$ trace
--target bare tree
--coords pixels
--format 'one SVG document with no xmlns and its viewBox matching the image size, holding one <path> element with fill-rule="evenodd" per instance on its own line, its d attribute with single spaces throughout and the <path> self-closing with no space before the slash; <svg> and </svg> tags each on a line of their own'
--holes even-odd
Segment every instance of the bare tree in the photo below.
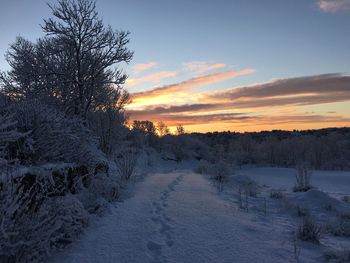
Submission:
<svg viewBox="0 0 350 263">
<path fill-rule="evenodd" d="M 185 130 L 182 124 L 180 124 L 176 126 L 176 129 L 177 135 L 181 135 L 185 133 Z"/>
<path fill-rule="evenodd" d="M 156 135 L 156 128 L 153 122 L 146 120 L 144 121 L 134 120 L 132 125 L 132 129 L 135 131 L 138 131 L 143 133 L 146 135 L 152 136 Z"/>
<path fill-rule="evenodd" d="M 17 38 L 16 42 L 11 46 L 7 54 L 7 60 L 13 69 L 6 74 L 1 74 L 0 78 L 8 94 L 18 97 L 38 96 L 51 98 L 55 102 L 60 104 L 66 112 L 78 115 L 85 119 L 89 110 L 102 109 L 107 106 L 122 106 L 130 100 L 127 92 L 120 92 L 127 77 L 122 71 L 114 66 L 122 62 L 129 63 L 134 53 L 127 48 L 129 41 L 129 31 L 113 31 L 110 26 L 105 26 L 98 16 L 94 0 L 59 0 L 57 5 L 51 6 L 53 17 L 45 20 L 42 28 L 46 36 L 33 43 L 22 38 Z"/>
<path fill-rule="evenodd" d="M 160 137 L 161 135 L 161 137 L 169 134 L 170 133 L 169 129 L 165 124 L 165 123 L 161 121 L 157 123 L 157 130 Z"/>
</svg>

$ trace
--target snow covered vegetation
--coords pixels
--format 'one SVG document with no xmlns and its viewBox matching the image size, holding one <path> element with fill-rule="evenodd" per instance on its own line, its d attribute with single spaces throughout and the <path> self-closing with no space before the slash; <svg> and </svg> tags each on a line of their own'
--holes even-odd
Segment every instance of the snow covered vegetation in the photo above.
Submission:
<svg viewBox="0 0 350 263">
<path fill-rule="evenodd" d="M 12 69 L 0 73 L 0 263 L 49 262 L 304 262 L 349 262 L 350 230 L 350 128 L 334 128 L 304 131 L 282 131 L 243 133 L 226 132 L 218 133 L 187 133 L 182 125 L 177 125 L 176 134 L 170 134 L 169 129 L 164 122 L 154 123 L 147 120 L 129 120 L 125 108 L 132 96 L 123 88 L 127 77 L 121 67 L 132 60 L 133 52 L 128 48 L 129 33 L 123 30 L 115 31 L 100 19 L 93 0 L 60 0 L 51 7 L 52 17 L 44 20 L 42 27 L 44 36 L 33 43 L 19 36 L 10 46 L 5 57 Z"/>
<path fill-rule="evenodd" d="M 34 262 L 43 261 L 51 251 L 64 247 L 76 239 L 89 222 L 90 214 L 96 214 L 109 202 L 119 198 L 123 181 L 131 177 L 135 168 L 138 153 L 134 150 L 133 159 L 128 158 L 127 166 L 120 166 L 120 161 L 111 157 L 127 151 L 131 147 L 126 140 L 127 130 L 125 123 L 124 107 L 129 101 L 129 94 L 121 87 L 127 76 L 115 67 L 119 63 L 131 61 L 133 53 L 128 49 L 129 33 L 125 31 L 114 31 L 103 23 L 97 14 L 94 2 L 85 0 L 75 1 L 62 1 L 51 7 L 53 16 L 45 20 L 42 26 L 45 36 L 34 42 L 18 37 L 8 50 L 6 58 L 11 67 L 10 71 L 1 73 L 0 78 L 0 200 L 0 262 Z M 126 160 L 127 155 L 123 155 L 121 160 Z"/>
</svg>

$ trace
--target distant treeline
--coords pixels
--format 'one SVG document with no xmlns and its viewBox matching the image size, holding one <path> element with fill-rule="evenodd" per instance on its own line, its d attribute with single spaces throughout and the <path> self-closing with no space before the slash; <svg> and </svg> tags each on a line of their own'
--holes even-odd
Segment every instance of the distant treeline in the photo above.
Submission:
<svg viewBox="0 0 350 263">
<path fill-rule="evenodd" d="M 189 159 L 194 158 L 200 160 L 205 160 L 214 163 L 221 161 L 239 166 L 246 165 L 262 165 L 286 167 L 294 167 L 300 164 L 305 164 L 314 169 L 350 169 L 350 128 L 330 128 L 314 130 L 295 131 L 286 131 L 280 130 L 242 133 L 230 132 L 194 133 L 189 134 L 185 133 L 179 134 L 175 136 L 170 134 L 158 137 L 156 133 L 156 129 L 143 129 L 141 133 L 147 135 L 142 137 L 144 141 L 135 139 L 141 137 L 136 135 L 141 130 L 134 126 L 131 132 L 133 142 L 137 143 L 136 147 L 147 144 L 162 153 L 164 158 L 168 158 L 180 161 L 184 159 Z"/>
<path fill-rule="evenodd" d="M 280 130 L 244 133 L 222 132 L 218 132 L 202 134 L 192 134 L 189 136 L 206 143 L 215 150 L 217 156 L 221 156 L 225 159 L 231 160 L 238 165 L 251 164 L 267 165 L 288 167 L 297 165 L 302 162 L 308 164 L 311 168 L 318 169 L 348 169 L 350 166 L 350 128 L 325 128 L 327 129 L 296 131 L 286 131 Z"/>
</svg>

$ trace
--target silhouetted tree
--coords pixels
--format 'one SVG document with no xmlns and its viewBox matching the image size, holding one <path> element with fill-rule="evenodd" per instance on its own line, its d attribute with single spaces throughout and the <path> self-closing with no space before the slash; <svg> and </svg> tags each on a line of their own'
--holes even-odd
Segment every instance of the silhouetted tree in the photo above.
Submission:
<svg viewBox="0 0 350 263">
<path fill-rule="evenodd" d="M 181 135 L 185 133 L 185 130 L 182 124 L 180 124 L 176 126 L 176 129 L 177 135 Z"/>
<path fill-rule="evenodd" d="M 139 131 L 147 135 L 156 135 L 156 128 L 153 122 L 146 120 L 144 121 L 134 120 L 132 125 L 132 129 L 136 131 Z"/>
<path fill-rule="evenodd" d="M 169 134 L 170 132 L 168 127 L 161 121 L 157 123 L 157 130 L 160 137 L 161 135 L 161 137 Z"/>
</svg>

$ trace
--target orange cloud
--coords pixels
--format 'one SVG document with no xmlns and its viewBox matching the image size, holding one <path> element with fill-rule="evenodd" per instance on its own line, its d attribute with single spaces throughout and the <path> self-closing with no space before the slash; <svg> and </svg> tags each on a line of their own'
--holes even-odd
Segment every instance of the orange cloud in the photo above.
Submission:
<svg viewBox="0 0 350 263">
<path fill-rule="evenodd" d="M 154 96 L 167 95 L 171 93 L 183 91 L 187 91 L 193 88 L 207 85 L 213 83 L 222 81 L 226 79 L 233 78 L 242 75 L 250 74 L 256 71 L 252 69 L 245 69 L 243 70 L 231 70 L 218 73 L 210 74 L 198 77 L 193 78 L 189 80 L 174 84 L 168 85 L 150 90 L 149 91 L 139 92 L 132 94 L 134 100 L 138 100 L 150 98 L 154 98 Z"/>
<path fill-rule="evenodd" d="M 266 127 L 270 124 L 276 127 L 280 124 L 285 126 L 297 128 L 310 123 L 316 128 L 323 124 L 331 123 L 335 125 L 343 125 L 350 121 L 350 114 L 328 116 L 325 112 L 333 110 L 335 106 L 323 107 L 318 107 L 318 112 L 322 109 L 324 113 L 315 113 L 311 109 L 312 114 L 295 114 L 296 110 L 290 107 L 310 107 L 314 105 L 323 105 L 327 103 L 338 103 L 350 100 L 350 77 L 337 74 L 331 74 L 294 78 L 277 80 L 265 83 L 221 91 L 203 92 L 196 92 L 190 89 L 215 80 L 218 74 L 211 74 L 198 78 L 194 78 L 190 80 L 176 84 L 166 86 L 143 93 L 138 93 L 139 99 L 149 103 L 140 108 L 135 107 L 128 111 L 132 119 L 136 119 L 156 121 L 163 121 L 170 126 L 180 123 L 193 128 L 203 125 L 202 129 L 210 124 L 214 125 L 214 129 L 220 130 L 220 126 L 227 128 L 229 124 L 234 124 L 235 129 L 241 127 L 240 129 L 252 129 L 251 126 L 260 127 Z M 277 113 L 270 113 L 274 109 L 278 109 Z M 188 97 L 195 98 L 188 102 Z M 176 99 L 170 100 L 171 96 Z"/>
<path fill-rule="evenodd" d="M 134 74 L 138 74 L 143 71 L 150 69 L 158 65 L 158 63 L 153 61 L 151 61 L 151 62 L 139 64 L 133 66 L 132 69 Z"/>
<path fill-rule="evenodd" d="M 127 79 L 126 84 L 130 86 L 134 86 L 139 84 L 149 82 L 149 83 L 158 84 L 164 79 L 174 77 L 177 75 L 177 72 L 173 71 L 162 71 L 160 72 L 153 73 L 151 74 L 143 77 L 137 78 L 131 78 Z"/>
<path fill-rule="evenodd" d="M 199 75 L 201 75 L 209 71 L 222 68 L 226 66 L 226 64 L 221 63 L 211 64 L 213 65 L 208 65 L 207 62 L 201 61 L 195 61 L 186 63 L 183 64 L 186 71 L 189 71 L 193 73 L 198 76 Z"/>
</svg>

